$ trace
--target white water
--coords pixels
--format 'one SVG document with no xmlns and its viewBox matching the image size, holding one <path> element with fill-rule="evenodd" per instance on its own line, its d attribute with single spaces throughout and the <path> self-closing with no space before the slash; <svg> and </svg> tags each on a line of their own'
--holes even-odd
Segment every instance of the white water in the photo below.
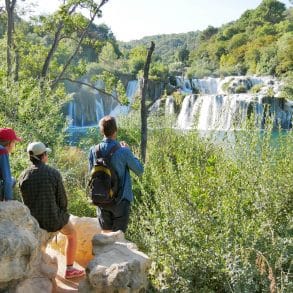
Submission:
<svg viewBox="0 0 293 293">
<path fill-rule="evenodd" d="M 125 106 L 118 104 L 117 101 L 109 96 L 105 97 L 97 92 L 92 93 L 92 91 L 87 94 L 94 96 L 93 97 L 92 107 L 95 107 L 94 112 L 95 114 L 91 122 L 85 122 L 85 118 L 89 114 L 84 111 L 80 110 L 79 119 L 78 117 L 79 122 L 77 122 L 77 115 L 76 108 L 80 107 L 75 100 L 71 101 L 68 105 L 68 111 L 67 118 L 69 122 L 69 128 L 71 128 L 71 131 L 78 130 L 92 126 L 96 126 L 98 122 L 103 116 L 108 115 L 117 116 L 121 115 L 125 115 L 129 112 L 133 99 L 137 93 L 138 89 L 138 80 L 133 80 L 128 82 L 126 93 L 127 98 L 128 96 L 129 105 Z M 104 84 L 98 81 L 95 87 L 103 89 L 104 88 Z M 105 107 L 106 102 L 109 106 Z M 108 110 L 107 112 L 106 107 Z"/>
<path fill-rule="evenodd" d="M 280 92 L 281 84 L 277 80 L 271 77 L 244 77 L 238 76 L 236 77 L 227 77 L 223 79 L 217 78 L 193 79 L 191 85 L 199 91 L 199 95 L 192 95 L 188 94 L 184 99 L 175 126 L 181 129 L 189 129 L 193 128 L 204 131 L 213 130 L 221 130 L 225 131 L 235 129 L 240 129 L 247 118 L 248 114 L 254 113 L 257 126 L 263 127 L 265 119 L 264 100 L 268 89 L 273 92 L 276 98 Z M 270 104 L 270 110 L 275 118 L 274 124 L 282 127 L 288 129 L 292 126 L 292 121 L 293 103 L 289 101 L 285 102 L 279 99 L 270 99 L 268 103 Z M 230 83 L 228 90 L 232 91 L 237 87 L 242 86 L 246 88 L 248 93 L 234 94 L 227 94 L 224 85 Z M 257 84 L 262 84 L 263 86 L 257 94 L 249 93 L 249 89 Z M 166 104 L 165 112 L 169 113 L 171 98 Z M 183 85 L 180 91 L 184 92 L 186 83 L 179 79 L 181 85 Z"/>
<path fill-rule="evenodd" d="M 239 129 L 252 111 L 256 117 L 256 124 L 263 128 L 264 118 L 264 106 L 263 98 L 266 94 L 269 87 L 276 98 L 280 92 L 281 84 L 277 80 L 271 77 L 254 77 L 235 76 L 237 77 L 213 78 L 210 77 L 202 79 L 185 80 L 180 77 L 176 78 L 177 85 L 183 93 L 187 94 L 182 103 L 180 112 L 178 114 L 175 127 L 182 129 L 189 129 L 194 128 L 205 131 L 208 130 L 226 130 Z M 82 106 L 74 101 L 68 104 L 68 114 L 69 126 L 72 130 L 85 128 L 96 125 L 103 116 L 109 114 L 114 116 L 125 115 L 130 111 L 130 106 L 134 98 L 138 93 L 139 85 L 137 80 L 133 80 L 128 82 L 126 93 L 129 100 L 129 106 L 120 106 L 115 100 L 92 91 L 88 93 L 93 99 L 93 103 L 85 108 L 92 113 L 90 121 L 88 112 L 78 109 Z M 270 101 L 271 110 L 275 116 L 276 122 L 278 121 L 283 128 L 288 128 L 292 127 L 292 122 L 293 102 L 288 101 L 282 104 L 280 100 L 275 99 Z M 164 111 L 166 115 L 175 115 L 175 101 L 171 95 L 166 98 Z M 238 86 L 242 86 L 248 89 L 248 93 L 237 94 L 228 92 L 233 92 Z M 257 94 L 249 93 L 249 89 L 257 84 L 262 84 L 263 86 Z M 163 101 L 159 99 L 154 104 L 151 111 L 157 111 L 162 107 Z M 197 89 L 198 95 L 192 95 L 192 89 Z M 96 85 L 102 88 L 103 84 L 100 83 Z"/>
</svg>

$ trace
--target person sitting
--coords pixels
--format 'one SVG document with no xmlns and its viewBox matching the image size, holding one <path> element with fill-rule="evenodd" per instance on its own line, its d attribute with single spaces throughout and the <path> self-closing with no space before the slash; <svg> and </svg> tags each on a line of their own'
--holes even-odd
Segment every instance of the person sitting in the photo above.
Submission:
<svg viewBox="0 0 293 293">
<path fill-rule="evenodd" d="M 33 142 L 28 145 L 27 150 L 31 164 L 27 169 L 23 171 L 19 178 L 19 185 L 24 204 L 27 205 L 31 212 L 32 216 L 36 218 L 41 228 L 49 232 L 54 232 L 59 231 L 67 237 L 66 252 L 66 258 L 67 266 L 65 274 L 65 278 L 68 279 L 82 276 L 85 274 L 84 270 L 79 270 L 73 267 L 73 266 L 77 244 L 77 238 L 75 229 L 69 219 L 70 216 L 67 210 L 67 198 L 61 175 L 59 171 L 47 165 L 48 159 L 48 155 L 51 151 L 51 149 L 46 147 L 42 142 Z"/>
</svg>

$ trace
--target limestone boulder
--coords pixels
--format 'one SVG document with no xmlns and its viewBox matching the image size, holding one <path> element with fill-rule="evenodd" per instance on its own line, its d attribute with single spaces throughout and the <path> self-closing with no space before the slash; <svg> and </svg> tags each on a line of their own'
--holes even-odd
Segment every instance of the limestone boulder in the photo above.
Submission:
<svg viewBox="0 0 293 293">
<path fill-rule="evenodd" d="M 135 244 L 125 240 L 123 232 L 119 231 L 106 234 L 98 234 L 93 237 L 93 248 L 94 258 L 89 263 L 86 270 L 87 274 L 86 279 L 79 284 L 79 292 L 84 293 L 123 293 L 129 292 L 133 293 L 146 291 L 148 285 L 147 274 L 151 261 L 148 256 L 138 250 Z"/>
<path fill-rule="evenodd" d="M 101 229 L 97 218 L 83 217 L 79 217 L 71 215 L 70 219 L 76 231 L 77 235 L 77 248 L 75 260 L 81 266 L 85 267 L 93 257 L 92 250 L 93 250 L 92 243 L 92 239 L 94 235 L 101 232 Z M 53 240 L 50 244 L 50 248 L 59 251 L 63 254 L 65 254 L 65 250 L 66 238 L 62 233 L 58 233 L 57 237 L 57 241 Z"/>
<path fill-rule="evenodd" d="M 37 221 L 32 217 L 28 208 L 18 201 L 9 201 L 7 202 L 0 202 L 0 286 L 0 290 L 7 290 L 10 292 L 28 292 L 32 293 L 37 292 L 52 292 L 53 281 L 56 275 L 57 269 L 57 262 L 41 250 L 43 237 L 46 232 L 40 228 Z M 39 290 L 40 286 L 35 284 L 37 278 L 41 279 L 43 284 L 42 287 L 47 288 L 41 291 Z M 25 290 L 21 289 L 25 285 Z"/>
</svg>

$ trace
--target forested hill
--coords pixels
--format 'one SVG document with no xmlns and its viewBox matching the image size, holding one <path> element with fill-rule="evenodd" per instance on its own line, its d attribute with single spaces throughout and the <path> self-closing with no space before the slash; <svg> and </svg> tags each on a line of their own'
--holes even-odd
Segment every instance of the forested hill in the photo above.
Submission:
<svg viewBox="0 0 293 293">
<path fill-rule="evenodd" d="M 293 68 L 293 8 L 287 8 L 282 2 L 274 0 L 263 0 L 261 4 L 255 9 L 245 11 L 239 19 L 233 22 L 225 24 L 219 28 L 209 26 L 203 31 L 191 32 L 184 34 L 158 35 L 150 37 L 146 37 L 140 40 L 124 43 L 120 43 L 120 46 L 128 49 L 142 45 L 149 45 L 151 40 L 156 43 L 156 54 L 163 64 L 168 65 L 169 71 L 182 72 L 190 76 L 200 77 L 209 76 L 237 75 L 250 74 L 285 76 L 291 75 Z"/>
<path fill-rule="evenodd" d="M 184 48 L 188 50 L 188 51 L 192 51 L 196 48 L 199 43 L 199 39 L 200 31 L 196 31 L 194 32 L 183 33 L 177 34 L 168 34 L 148 36 L 142 38 L 142 39 L 125 42 L 119 42 L 119 46 L 124 49 L 129 50 L 132 48 L 139 46 L 149 46 L 150 42 L 154 41 L 156 45 L 156 49 L 155 54 L 161 57 L 163 64 L 169 64 L 173 62 L 178 59 L 178 55 L 180 51 Z"/>
</svg>

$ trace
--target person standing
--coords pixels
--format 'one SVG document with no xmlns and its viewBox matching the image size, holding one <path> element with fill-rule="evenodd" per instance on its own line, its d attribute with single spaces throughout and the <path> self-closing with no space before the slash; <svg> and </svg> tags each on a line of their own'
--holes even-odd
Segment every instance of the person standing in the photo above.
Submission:
<svg viewBox="0 0 293 293">
<path fill-rule="evenodd" d="M 31 164 L 27 169 L 23 171 L 19 178 L 19 185 L 24 204 L 27 205 L 31 212 L 31 215 L 36 218 L 41 228 L 49 232 L 54 232 L 59 231 L 67 237 L 67 242 L 65 250 L 67 266 L 65 274 L 65 278 L 69 279 L 82 276 L 85 274 L 84 270 L 79 270 L 73 267 L 73 266 L 77 244 L 77 238 L 75 229 L 69 219 L 70 216 L 67 210 L 67 198 L 61 175 L 59 171 L 47 165 L 48 159 L 48 155 L 51 151 L 51 149 L 46 147 L 42 142 L 33 142 L 28 145 L 27 150 Z"/>
<path fill-rule="evenodd" d="M 14 150 L 16 142 L 21 141 L 21 138 L 16 135 L 15 131 L 11 128 L 0 128 L 0 186 L 0 201 L 11 200 L 13 199 L 13 186 L 15 185 L 15 181 L 11 174 L 10 164 L 9 159 L 9 154 Z"/>
<path fill-rule="evenodd" d="M 104 116 L 99 122 L 99 128 L 101 133 L 104 137 L 102 141 L 99 145 L 99 150 L 102 156 L 106 157 L 113 147 L 120 144 L 117 149 L 112 155 L 110 163 L 117 174 L 119 183 L 118 190 L 118 198 L 117 203 L 112 206 L 97 208 L 97 212 L 102 231 L 104 233 L 112 232 L 121 230 L 125 233 L 128 225 L 130 212 L 130 205 L 134 198 L 131 179 L 129 170 L 131 170 L 138 176 L 142 175 L 144 170 L 143 166 L 139 160 L 134 156 L 127 143 L 123 141 L 119 143 L 117 140 L 117 126 L 115 118 L 111 116 Z M 97 159 L 97 146 L 91 146 L 89 153 L 89 170 L 92 169 Z"/>
</svg>

